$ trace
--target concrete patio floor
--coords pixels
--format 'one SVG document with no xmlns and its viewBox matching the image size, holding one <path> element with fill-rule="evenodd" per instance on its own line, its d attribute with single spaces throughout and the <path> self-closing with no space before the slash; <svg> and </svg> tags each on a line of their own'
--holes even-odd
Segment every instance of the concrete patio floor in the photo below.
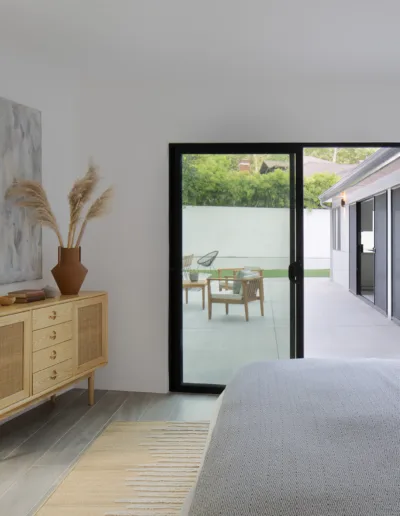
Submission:
<svg viewBox="0 0 400 516">
<path fill-rule="evenodd" d="M 183 317 L 183 343 L 184 381 L 190 383 L 203 383 L 226 384 L 240 367 L 249 362 L 263 360 L 289 358 L 289 283 L 287 279 L 273 278 L 264 280 L 265 296 L 264 310 L 266 315 L 261 318 L 259 302 L 250 303 L 250 322 L 244 320 L 244 308 L 240 305 L 230 305 L 230 315 L 225 315 L 225 305 L 213 305 L 213 316 L 211 321 L 208 320 L 207 309 L 203 311 L 201 305 L 201 293 L 193 290 L 189 291 L 189 304 L 184 304 Z M 400 358 L 400 328 L 367 304 L 327 278 L 305 278 L 305 357 L 329 358 L 334 357 L 348 358 L 365 357 Z"/>
</svg>

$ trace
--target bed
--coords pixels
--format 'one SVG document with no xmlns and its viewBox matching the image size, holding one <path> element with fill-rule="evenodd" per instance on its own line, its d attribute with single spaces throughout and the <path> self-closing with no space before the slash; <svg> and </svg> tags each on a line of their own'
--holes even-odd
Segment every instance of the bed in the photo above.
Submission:
<svg viewBox="0 0 400 516">
<path fill-rule="evenodd" d="M 190 516 L 243 516 L 400 516 L 400 361 L 375 359 L 348 361 L 307 359 L 309 360 L 275 361 L 252 364 L 242 369 L 228 386 L 217 404 L 217 413 L 210 427 L 210 436 L 197 482 L 186 502 L 182 514 Z"/>
</svg>

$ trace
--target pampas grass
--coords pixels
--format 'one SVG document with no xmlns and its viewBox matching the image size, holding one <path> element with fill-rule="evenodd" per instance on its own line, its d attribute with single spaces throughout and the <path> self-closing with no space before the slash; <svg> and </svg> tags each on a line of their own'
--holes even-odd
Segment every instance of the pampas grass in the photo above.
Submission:
<svg viewBox="0 0 400 516">
<path fill-rule="evenodd" d="M 68 196 L 70 212 L 70 220 L 68 230 L 67 247 L 71 248 L 80 246 L 84 232 L 89 221 L 104 215 L 109 211 L 113 190 L 111 187 L 104 191 L 93 203 L 82 220 L 82 214 L 85 207 L 99 182 L 100 178 L 97 167 L 91 163 L 84 177 L 76 180 Z M 59 227 L 51 208 L 45 192 L 41 184 L 34 181 L 22 180 L 15 180 L 5 193 L 5 199 L 13 199 L 16 205 L 20 207 L 27 208 L 32 218 L 43 226 L 51 228 L 56 234 L 59 242 L 60 247 L 64 247 L 63 241 Z M 81 226 L 78 236 L 75 242 L 75 237 L 79 224 L 82 221 Z"/>
<path fill-rule="evenodd" d="M 88 222 L 93 219 L 103 216 L 109 212 L 111 200 L 113 195 L 113 187 L 108 187 L 99 198 L 95 200 L 89 209 L 85 218 L 82 224 L 81 228 L 76 244 L 77 247 L 80 246 L 81 241 Z"/>
<path fill-rule="evenodd" d="M 99 176 L 97 168 L 92 164 L 90 164 L 87 172 L 83 178 L 76 180 L 68 196 L 70 211 L 70 220 L 67 245 L 69 247 L 73 247 L 76 229 L 81 217 L 82 211 L 85 205 L 89 200 L 99 181 Z"/>
<path fill-rule="evenodd" d="M 60 246 L 63 247 L 63 240 L 55 217 L 52 211 L 46 194 L 41 184 L 33 181 L 25 180 L 21 180 L 19 181 L 14 181 L 12 185 L 7 189 L 5 196 L 6 199 L 16 198 L 14 203 L 18 206 L 28 208 L 32 217 L 35 220 L 43 226 L 46 226 L 50 228 L 56 233 Z"/>
</svg>

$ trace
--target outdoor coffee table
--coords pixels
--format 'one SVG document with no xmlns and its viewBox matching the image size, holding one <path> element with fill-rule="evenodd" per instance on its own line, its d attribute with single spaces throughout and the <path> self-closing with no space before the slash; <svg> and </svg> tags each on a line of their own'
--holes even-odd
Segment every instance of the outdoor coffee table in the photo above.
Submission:
<svg viewBox="0 0 400 516">
<path fill-rule="evenodd" d="M 184 280 L 182 285 L 184 290 L 185 290 L 185 294 L 186 304 L 188 304 L 188 291 L 194 288 L 203 290 L 202 291 L 202 308 L 204 311 L 205 307 L 205 290 L 207 286 L 207 279 L 203 279 L 196 281 Z"/>
</svg>

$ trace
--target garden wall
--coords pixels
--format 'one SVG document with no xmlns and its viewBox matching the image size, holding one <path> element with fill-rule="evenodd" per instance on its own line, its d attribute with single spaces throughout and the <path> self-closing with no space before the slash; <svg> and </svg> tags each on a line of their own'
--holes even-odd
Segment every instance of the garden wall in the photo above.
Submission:
<svg viewBox="0 0 400 516">
<path fill-rule="evenodd" d="M 289 261 L 289 208 L 280 208 L 187 207 L 183 208 L 183 254 L 194 254 L 196 258 L 214 250 L 219 250 L 219 255 L 215 263 L 215 267 L 240 267 L 244 265 L 252 265 L 259 266 L 265 269 L 284 269 L 288 267 Z M 305 269 L 330 269 L 330 210 L 304 210 L 304 245 Z"/>
</svg>

